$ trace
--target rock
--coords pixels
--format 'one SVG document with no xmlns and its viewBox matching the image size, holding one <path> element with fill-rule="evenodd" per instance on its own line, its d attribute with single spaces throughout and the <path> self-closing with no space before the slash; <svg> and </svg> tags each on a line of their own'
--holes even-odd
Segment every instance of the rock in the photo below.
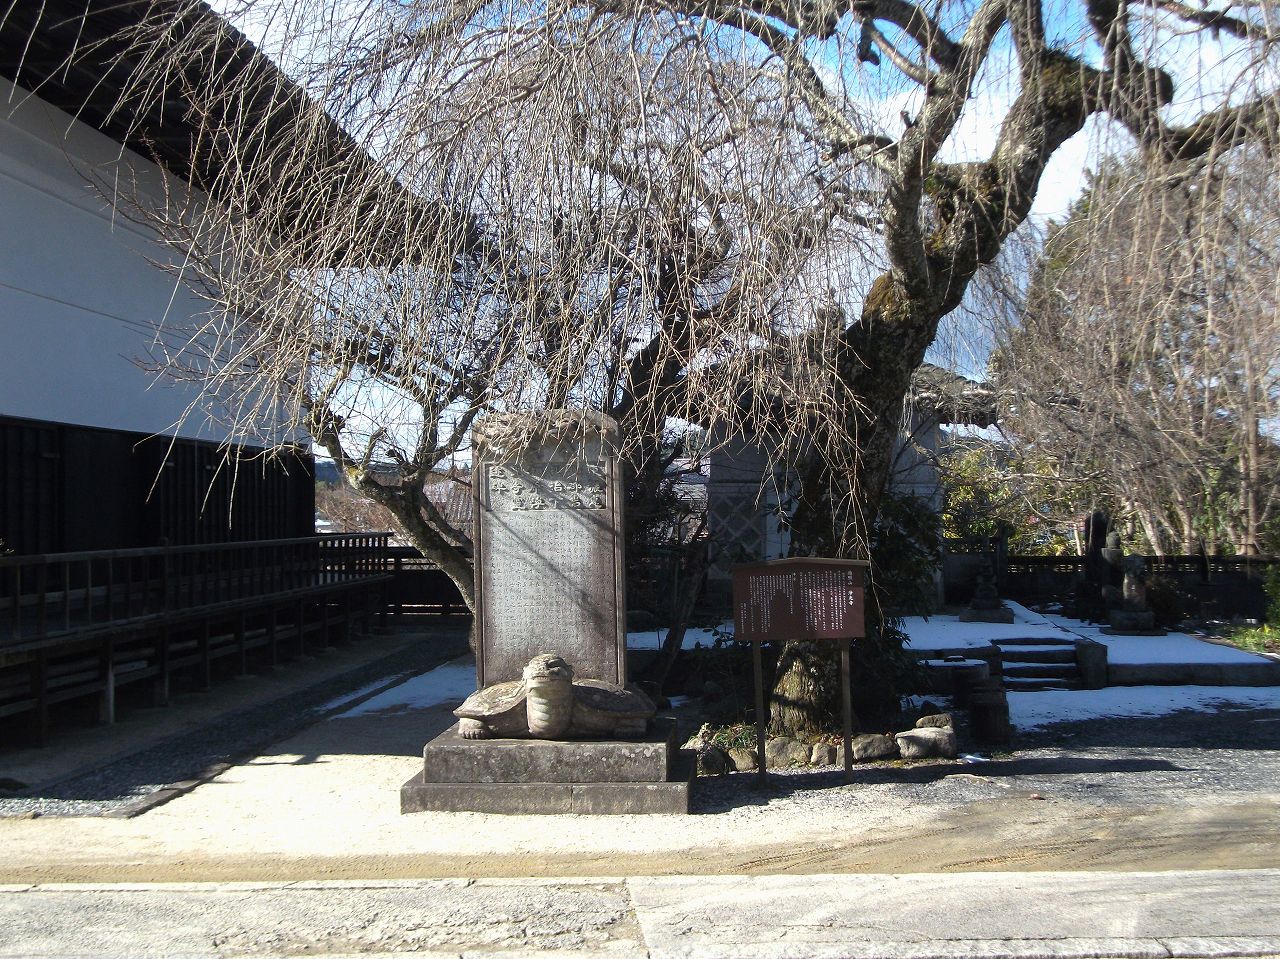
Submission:
<svg viewBox="0 0 1280 959">
<path fill-rule="evenodd" d="M 807 746 L 790 737 L 778 737 L 767 742 L 765 754 L 767 763 L 770 767 L 777 768 L 792 766 L 808 765 L 811 752 Z"/>
<path fill-rule="evenodd" d="M 854 762 L 864 762 L 898 757 L 898 749 L 894 739 L 888 736 L 877 734 L 864 734 L 853 737 L 851 743 L 852 747 L 851 754 Z M 843 745 L 836 748 L 835 764 L 842 766 L 844 762 Z"/>
<path fill-rule="evenodd" d="M 943 712 L 920 717 L 915 724 L 915 728 L 953 728 L 952 714 Z"/>
<path fill-rule="evenodd" d="M 924 700 L 921 705 L 919 711 L 921 717 L 937 714 L 941 711 L 938 706 L 931 702 L 932 701 Z"/>
<path fill-rule="evenodd" d="M 809 764 L 817 766 L 830 765 L 835 763 L 837 751 L 835 747 L 829 744 L 823 743 L 816 743 L 811 747 Z"/>
<path fill-rule="evenodd" d="M 719 746 L 709 745 L 697 754 L 698 775 L 724 775 L 732 771 L 733 767 L 729 754 Z"/>
<path fill-rule="evenodd" d="M 903 759 L 913 760 L 917 759 L 936 758 L 955 759 L 957 754 L 956 738 L 953 729 L 942 727 L 925 727 L 898 733 L 895 738 L 900 753 Z"/>
<path fill-rule="evenodd" d="M 709 724 L 704 723 L 696 733 L 687 739 L 681 748 L 697 751 L 701 751 L 712 743 L 714 734 L 712 729 Z"/>
<path fill-rule="evenodd" d="M 739 772 L 755 771 L 758 767 L 758 755 L 755 749 L 745 748 L 733 748 L 728 751 L 729 758 L 735 770 Z"/>
</svg>

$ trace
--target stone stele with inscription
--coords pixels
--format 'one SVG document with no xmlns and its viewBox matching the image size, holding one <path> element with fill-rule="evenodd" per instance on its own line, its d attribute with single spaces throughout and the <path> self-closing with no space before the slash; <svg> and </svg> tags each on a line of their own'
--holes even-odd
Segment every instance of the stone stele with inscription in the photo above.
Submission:
<svg viewBox="0 0 1280 959">
<path fill-rule="evenodd" d="M 460 721 L 423 746 L 424 769 L 401 787 L 401 812 L 458 811 L 513 814 L 569 813 L 592 814 L 687 813 L 693 764 L 675 749 L 675 722 L 669 716 L 654 720 L 654 706 L 643 693 L 626 685 L 623 560 L 617 426 L 601 414 L 554 411 L 537 414 L 490 414 L 477 426 L 474 462 L 477 665 L 479 688 L 455 712 Z"/>
<path fill-rule="evenodd" d="M 480 688 L 519 680 L 533 656 L 555 652 L 571 665 L 576 677 L 626 686 L 621 506 L 616 424 L 606 416 L 587 412 L 555 411 L 536 414 L 491 414 L 477 427 L 474 484 L 476 501 L 475 556 L 478 621 L 477 669 Z"/>
</svg>

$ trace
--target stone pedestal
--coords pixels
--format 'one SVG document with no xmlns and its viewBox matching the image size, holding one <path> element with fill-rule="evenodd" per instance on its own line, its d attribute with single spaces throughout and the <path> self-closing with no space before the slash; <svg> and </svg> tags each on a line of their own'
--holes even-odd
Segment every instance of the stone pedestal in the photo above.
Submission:
<svg viewBox="0 0 1280 959">
<path fill-rule="evenodd" d="M 1156 626 L 1153 612 L 1149 610 L 1136 610 L 1114 609 L 1109 612 L 1109 626 L 1102 629 L 1103 633 L 1114 635 L 1148 635 L 1159 636 L 1166 635 L 1166 631 Z"/>
<path fill-rule="evenodd" d="M 969 608 L 962 611 L 957 619 L 962 622 L 977 622 L 1011 624 L 1014 620 L 1012 611 L 1005 607 L 982 609 Z"/>
<path fill-rule="evenodd" d="M 630 740 L 584 741 L 513 739 L 468 740 L 459 736 L 456 724 L 424 746 L 424 771 L 404 784 L 401 790 L 401 813 L 428 811 L 464 811 L 509 814 L 614 814 L 687 813 L 690 783 L 693 774 L 692 757 L 675 748 L 675 721 L 659 718 L 645 738 Z"/>
</svg>

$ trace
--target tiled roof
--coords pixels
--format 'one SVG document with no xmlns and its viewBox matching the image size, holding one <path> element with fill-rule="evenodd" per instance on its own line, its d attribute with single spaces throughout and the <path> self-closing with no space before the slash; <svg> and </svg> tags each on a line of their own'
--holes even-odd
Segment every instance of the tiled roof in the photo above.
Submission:
<svg viewBox="0 0 1280 959">
<path fill-rule="evenodd" d="M 469 473 L 458 477 L 440 476 L 428 480 L 424 487 L 425 494 L 451 527 L 470 535 L 473 521 L 473 508 L 472 487 Z"/>
</svg>

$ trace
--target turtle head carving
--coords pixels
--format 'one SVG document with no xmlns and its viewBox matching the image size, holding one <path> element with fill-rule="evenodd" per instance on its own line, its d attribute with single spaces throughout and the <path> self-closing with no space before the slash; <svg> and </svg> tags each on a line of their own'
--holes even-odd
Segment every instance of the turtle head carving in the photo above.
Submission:
<svg viewBox="0 0 1280 959">
<path fill-rule="evenodd" d="M 549 681 L 555 682 L 559 681 L 571 683 L 573 678 L 573 669 L 562 657 L 556 654 L 543 654 L 534 657 L 523 670 L 522 676 L 526 682 Z"/>
<path fill-rule="evenodd" d="M 523 671 L 526 693 L 527 722 L 530 736 L 537 738 L 560 738 L 570 727 L 573 709 L 573 669 L 561 656 L 554 654 L 542 654 L 533 658 Z"/>
</svg>

